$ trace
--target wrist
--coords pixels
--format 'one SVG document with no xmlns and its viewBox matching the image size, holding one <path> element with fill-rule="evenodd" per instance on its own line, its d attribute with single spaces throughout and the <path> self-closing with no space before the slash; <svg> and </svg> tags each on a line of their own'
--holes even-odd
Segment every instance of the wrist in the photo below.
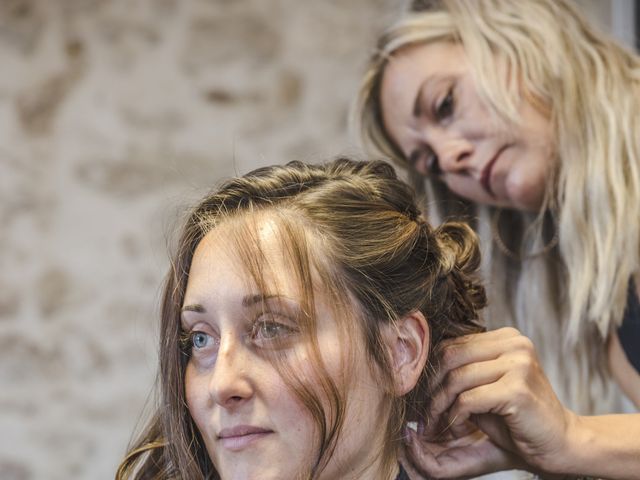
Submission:
<svg viewBox="0 0 640 480">
<path fill-rule="evenodd" d="M 557 474 L 565 475 L 570 478 L 583 473 L 582 469 L 585 455 L 589 455 L 585 448 L 593 443 L 591 440 L 592 435 L 585 418 L 567 409 L 565 434 L 562 445 L 557 456 L 557 461 L 552 466 L 551 471 Z"/>
<path fill-rule="evenodd" d="M 538 445 L 538 453 L 528 457 L 530 464 L 529 471 L 535 474 L 538 478 L 553 480 L 564 480 L 581 473 L 576 471 L 576 466 L 581 466 L 581 457 L 584 439 L 588 434 L 585 430 L 582 417 L 570 410 L 563 407 L 564 411 L 562 417 L 562 428 L 557 429 L 555 438 L 546 438 L 544 444 Z"/>
</svg>

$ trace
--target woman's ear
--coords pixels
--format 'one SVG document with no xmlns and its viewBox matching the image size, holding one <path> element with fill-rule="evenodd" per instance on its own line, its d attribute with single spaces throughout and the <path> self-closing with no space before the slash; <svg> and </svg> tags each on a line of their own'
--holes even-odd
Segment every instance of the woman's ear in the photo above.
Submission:
<svg viewBox="0 0 640 480">
<path fill-rule="evenodd" d="M 391 351 L 395 385 L 395 392 L 397 396 L 403 396 L 412 390 L 416 385 L 423 371 L 429 354 L 430 334 L 429 327 L 426 319 L 420 311 L 414 311 L 401 318 L 388 329 L 385 336 Z"/>
</svg>

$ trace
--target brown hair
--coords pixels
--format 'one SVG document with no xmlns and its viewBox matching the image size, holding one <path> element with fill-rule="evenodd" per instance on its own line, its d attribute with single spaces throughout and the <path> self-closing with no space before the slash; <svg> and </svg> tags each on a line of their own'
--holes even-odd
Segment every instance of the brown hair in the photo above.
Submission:
<svg viewBox="0 0 640 480">
<path fill-rule="evenodd" d="M 434 230 L 422 217 L 412 190 L 399 179 L 391 166 L 381 161 L 363 162 L 340 158 L 322 165 L 311 165 L 300 162 L 262 168 L 226 182 L 214 193 L 206 197 L 188 216 L 165 285 L 161 317 L 160 364 L 160 403 L 156 414 L 120 466 L 115 479 L 219 478 L 186 407 L 184 392 L 184 372 L 189 359 L 180 344 L 180 311 L 184 298 L 189 270 L 195 249 L 204 236 L 224 220 L 249 218 L 256 213 L 272 215 L 281 227 L 283 244 L 287 248 L 303 292 L 309 293 L 302 303 L 313 302 L 310 270 L 316 270 L 336 305 L 345 305 L 353 314 L 367 351 L 389 392 L 388 420 L 385 426 L 386 445 L 381 453 L 394 462 L 401 430 L 406 421 L 425 420 L 433 387 L 430 382 L 439 366 L 441 340 L 479 331 L 478 310 L 485 305 L 484 289 L 475 281 L 474 274 L 479 265 L 479 252 L 475 234 L 463 223 L 448 223 Z M 381 326 L 413 312 L 421 311 L 427 319 L 430 330 L 430 357 L 415 389 L 400 400 L 392 394 L 393 376 L 388 352 L 382 347 Z M 316 391 L 285 378 L 317 423 L 320 439 L 320 449 L 315 465 L 309 467 L 309 478 L 316 477 L 332 453 L 340 433 L 345 404 L 342 392 L 320 367 L 321 396 L 329 400 L 329 413 Z M 260 257 L 249 260 L 248 271 L 260 282 Z M 256 248 L 249 236 L 243 235 L 246 240 L 242 250 Z M 315 245 L 320 245 L 320 255 L 312 253 Z"/>
</svg>

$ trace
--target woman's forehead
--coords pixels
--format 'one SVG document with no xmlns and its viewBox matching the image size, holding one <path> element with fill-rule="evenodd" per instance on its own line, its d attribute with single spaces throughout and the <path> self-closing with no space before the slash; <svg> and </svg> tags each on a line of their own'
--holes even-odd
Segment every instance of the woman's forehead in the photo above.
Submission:
<svg viewBox="0 0 640 480">
<path fill-rule="evenodd" d="M 464 70 L 468 67 L 468 59 L 463 45 L 458 42 L 443 40 L 437 41 L 413 43 L 401 47 L 394 51 L 389 58 L 385 71 L 394 70 L 406 70 L 408 74 L 435 75 L 449 75 Z"/>
<path fill-rule="evenodd" d="M 224 221 L 209 231 L 198 244 L 195 250 L 189 274 L 189 283 L 204 283 L 233 275 L 241 279 L 249 285 L 266 284 L 278 289 L 279 293 L 300 297 L 303 278 L 300 278 L 303 272 L 315 270 L 312 259 L 322 255 L 317 243 L 308 238 L 308 234 L 300 224 L 296 229 L 285 228 L 281 219 L 272 215 L 248 215 L 228 221 Z"/>
<path fill-rule="evenodd" d="M 245 222 L 222 223 L 207 233 L 197 246 L 191 265 L 183 306 L 194 304 L 207 306 L 211 312 L 232 306 L 246 306 L 246 299 L 255 297 L 263 301 L 268 300 L 296 306 L 306 313 L 315 312 L 317 318 L 332 318 L 337 314 L 348 316 L 359 310 L 349 292 L 339 288 L 340 282 L 336 276 L 336 271 L 328 261 L 321 243 L 304 228 L 299 229 L 304 237 L 291 236 L 290 219 L 283 221 L 278 218 L 265 217 Z"/>
<path fill-rule="evenodd" d="M 388 130 L 392 132 L 412 116 L 420 92 L 425 89 L 435 90 L 438 85 L 453 78 L 463 75 L 469 71 L 469 64 L 463 48 L 460 44 L 444 41 L 410 45 L 399 49 L 391 56 L 383 72 L 380 95 L 381 106 L 384 116 L 384 123 Z"/>
</svg>

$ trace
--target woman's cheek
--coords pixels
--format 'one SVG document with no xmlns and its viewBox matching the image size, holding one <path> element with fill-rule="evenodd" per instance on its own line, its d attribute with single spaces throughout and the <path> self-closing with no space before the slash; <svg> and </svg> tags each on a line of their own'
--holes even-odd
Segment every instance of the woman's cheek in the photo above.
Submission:
<svg viewBox="0 0 640 480">
<path fill-rule="evenodd" d="M 539 211 L 544 198 L 545 182 L 545 177 L 543 172 L 539 171 L 532 171 L 512 170 L 507 177 L 505 184 L 506 194 L 516 207 L 523 210 L 534 211 Z"/>
<path fill-rule="evenodd" d="M 448 189 L 457 195 L 471 201 L 483 204 L 491 204 L 495 202 L 484 189 L 478 181 L 470 176 L 454 175 L 446 175 L 444 179 Z"/>
<path fill-rule="evenodd" d="M 207 395 L 207 386 L 202 376 L 198 376 L 193 365 L 189 364 L 186 369 L 185 376 L 185 398 L 189 412 L 200 429 L 198 419 L 201 415 L 201 411 L 206 402 L 204 397 Z"/>
</svg>

